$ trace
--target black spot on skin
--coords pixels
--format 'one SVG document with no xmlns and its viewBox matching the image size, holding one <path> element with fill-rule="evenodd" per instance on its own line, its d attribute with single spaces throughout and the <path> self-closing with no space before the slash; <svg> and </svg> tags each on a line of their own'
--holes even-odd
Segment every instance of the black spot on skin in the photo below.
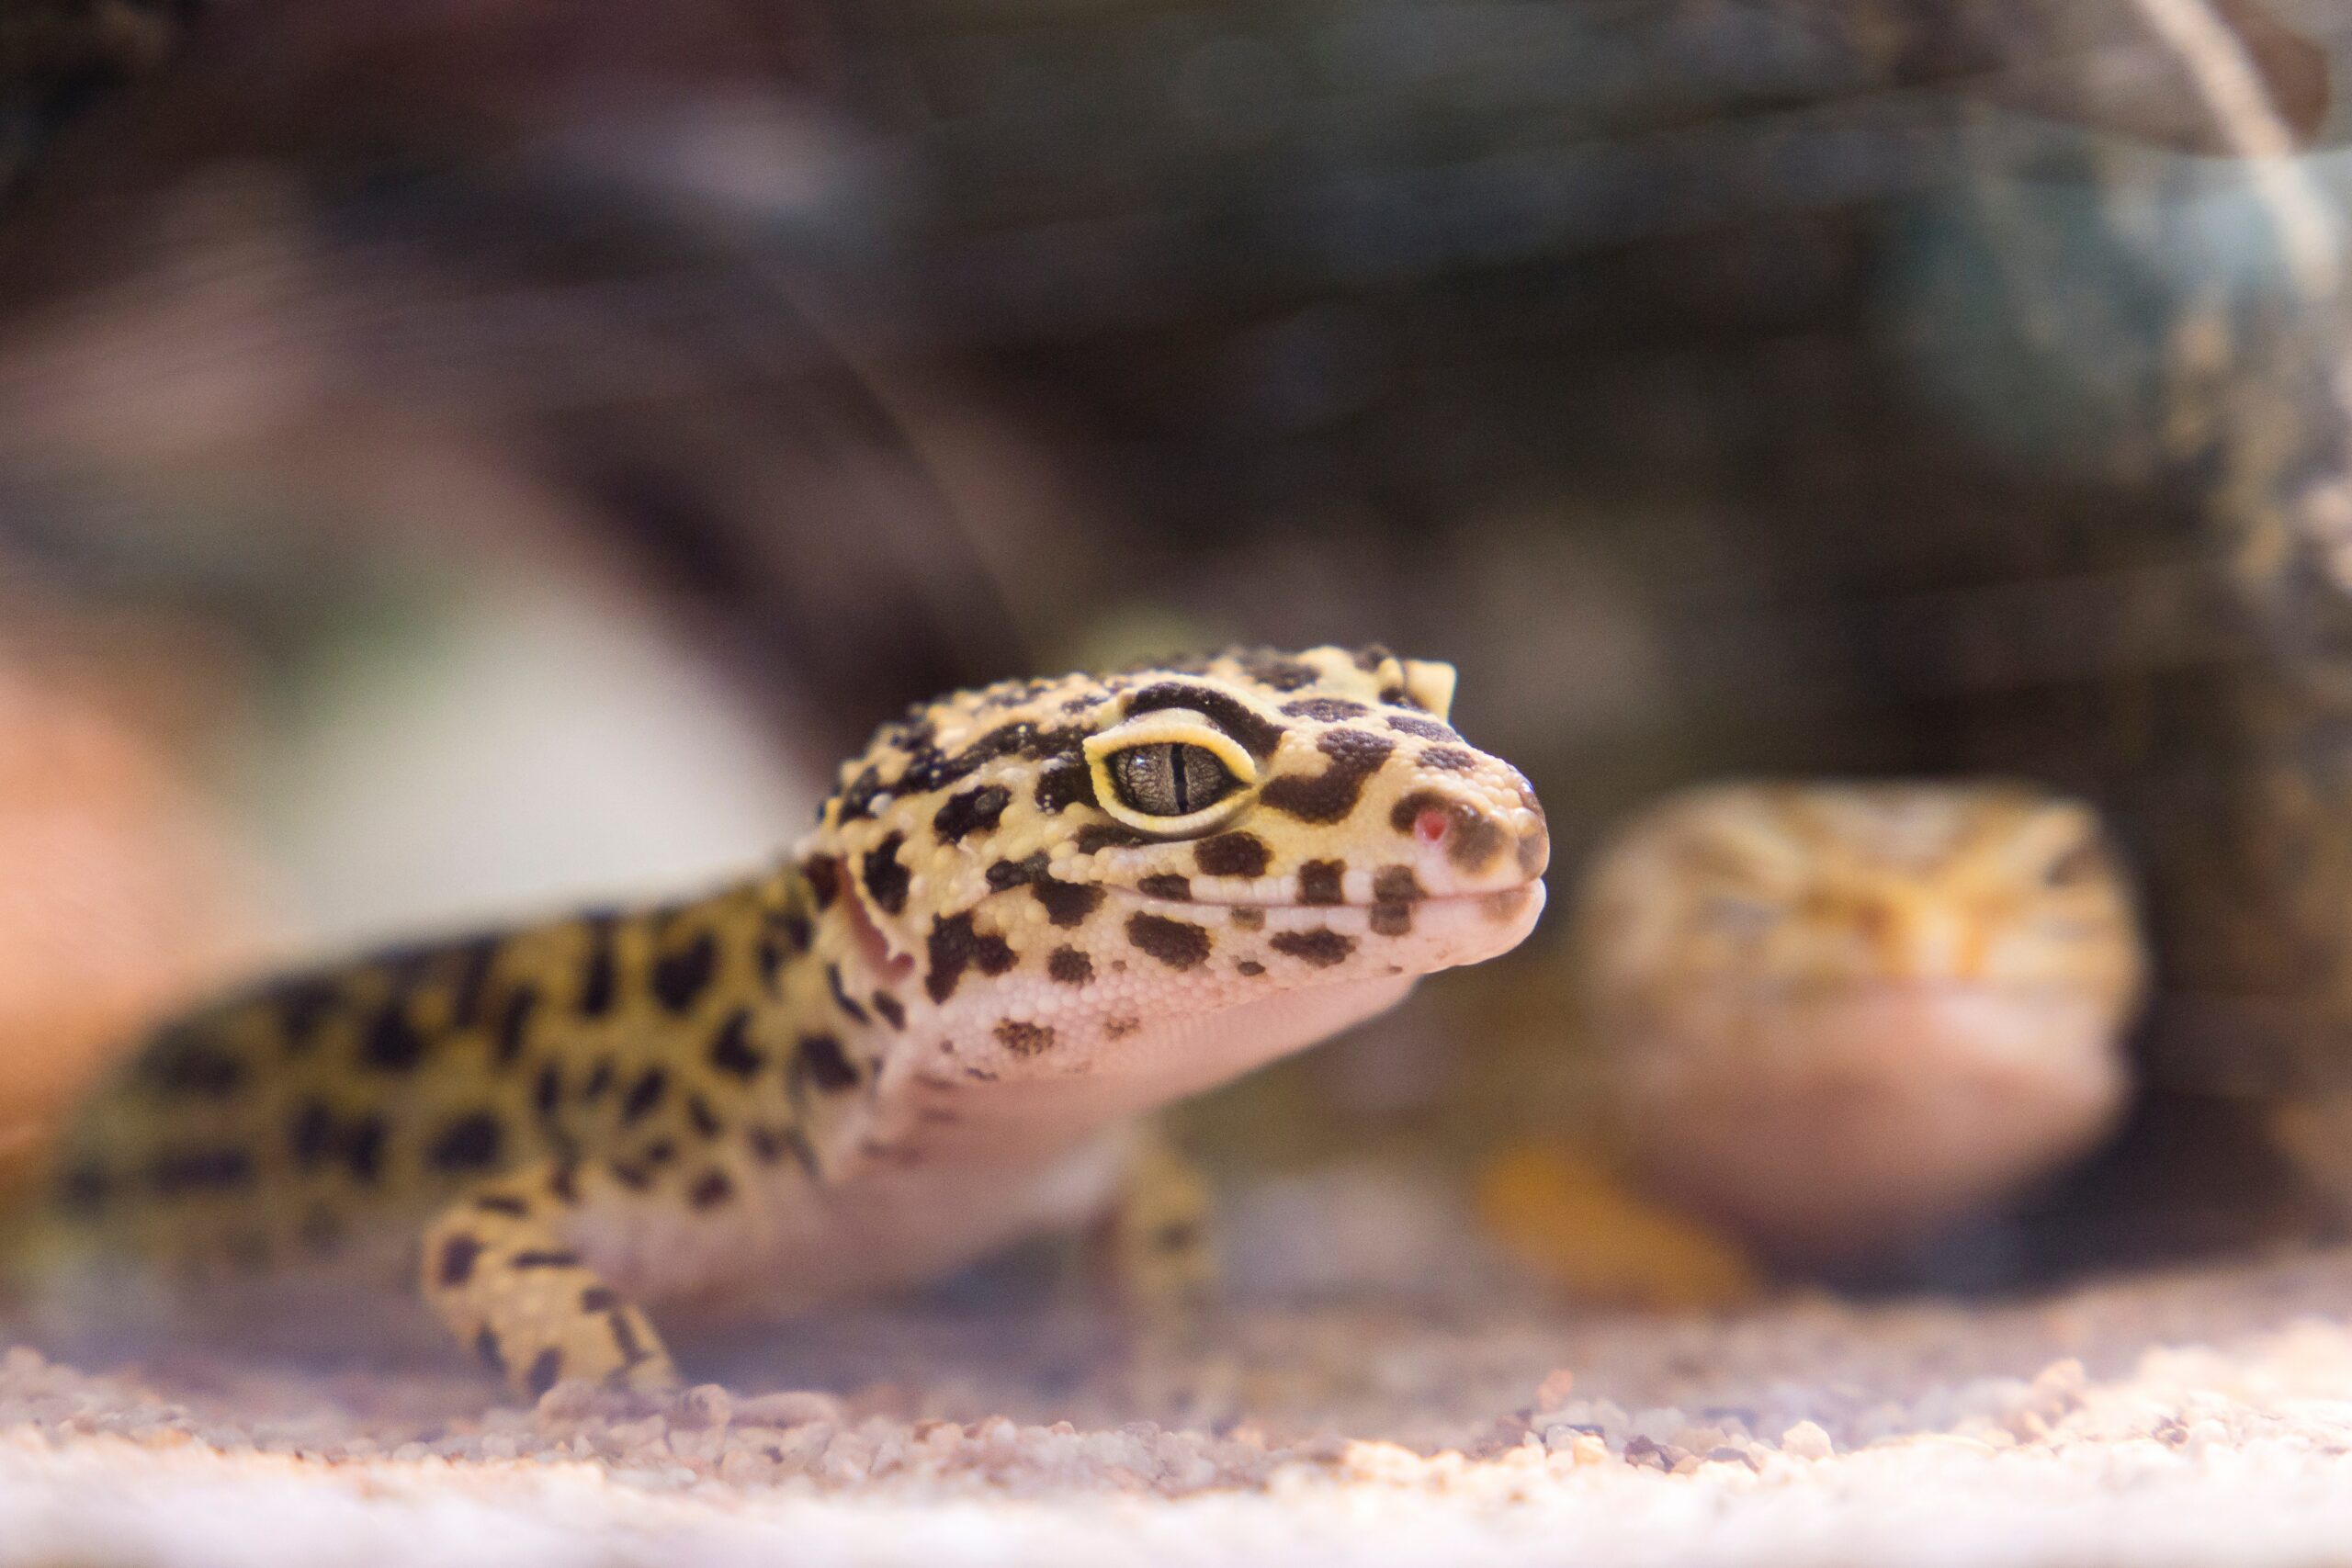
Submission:
<svg viewBox="0 0 2352 1568">
<path fill-rule="evenodd" d="M 1352 953 L 1355 944 L 1352 939 L 1329 929 L 1317 929 L 1313 931 L 1279 932 L 1270 939 L 1270 945 L 1276 951 L 1317 967 L 1329 967 L 1341 963 Z"/>
<path fill-rule="evenodd" d="M 1448 858 L 1467 872 L 1483 871 L 1501 853 L 1508 837 L 1506 831 L 1494 818 L 1482 812 L 1473 811 L 1466 819 L 1457 821 L 1448 841 Z"/>
<path fill-rule="evenodd" d="M 806 917 L 797 913 L 790 913 L 779 919 L 778 926 L 794 953 L 807 953 L 813 945 L 813 926 Z"/>
<path fill-rule="evenodd" d="M 1172 901 L 1190 901 L 1191 889 L 1188 878 L 1181 874 L 1161 874 L 1143 878 L 1137 885 L 1138 890 L 1148 897 Z"/>
<path fill-rule="evenodd" d="M 809 886 L 819 911 L 830 908 L 838 896 L 841 869 L 840 862 L 832 857 L 820 855 L 811 857 L 801 864 L 801 872 Z"/>
<path fill-rule="evenodd" d="M 707 1139 L 717 1138 L 723 1130 L 722 1122 L 705 1097 L 698 1093 L 689 1097 L 687 1103 L 689 1122 L 698 1134 Z"/>
<path fill-rule="evenodd" d="M 956 844 L 968 836 L 994 831 L 1012 798 L 1010 790 L 1002 786 L 991 784 L 951 795 L 939 808 L 932 820 L 935 836 L 942 844 Z"/>
<path fill-rule="evenodd" d="M 522 1198 L 505 1194 L 493 1194 L 478 1199 L 473 1205 L 477 1211 L 511 1217 L 521 1217 L 528 1213 L 528 1205 Z"/>
<path fill-rule="evenodd" d="M 1081 728 L 1041 729 L 1026 720 L 1002 725 L 978 738 L 960 752 L 949 756 L 927 748 L 917 750 L 894 787 L 902 794 L 932 794 L 954 785 L 989 761 L 1001 757 L 1020 756 L 1043 765 L 1075 760 L 1082 766 L 1082 745 L 1090 731 Z"/>
<path fill-rule="evenodd" d="M 847 1016 L 861 1025 L 868 1021 L 868 1016 L 863 1005 L 850 996 L 842 978 L 838 965 L 829 964 L 826 971 L 829 991 L 835 1005 Z"/>
<path fill-rule="evenodd" d="M 641 1152 L 641 1159 L 648 1166 L 658 1168 L 671 1162 L 677 1154 L 675 1145 L 670 1139 L 662 1138 L 647 1145 Z"/>
<path fill-rule="evenodd" d="M 1367 673 L 1376 673 L 1384 664 L 1395 657 L 1392 651 L 1384 645 L 1373 642 L 1354 650 L 1352 656 L 1357 668 Z"/>
<path fill-rule="evenodd" d="M 473 1278 L 473 1261 L 482 1254 L 482 1245 L 462 1231 L 442 1242 L 442 1256 L 433 1268 L 433 1279 L 437 1279 L 443 1291 L 451 1291 Z"/>
<path fill-rule="evenodd" d="M 502 943 L 497 937 L 485 935 L 468 939 L 455 948 L 457 970 L 450 1000 L 450 1025 L 457 1030 L 473 1029 L 481 1021 L 481 1011 Z"/>
<path fill-rule="evenodd" d="M 1074 837 L 1074 846 L 1080 853 L 1091 853 L 1106 849 L 1144 845 L 1153 841 L 1147 836 L 1136 830 L 1115 823 L 1090 823 L 1080 828 Z"/>
<path fill-rule="evenodd" d="M 413 1071 L 426 1052 L 426 1040 L 409 1020 L 403 1004 L 396 998 L 379 1009 L 368 1024 L 361 1042 L 361 1061 L 366 1066 L 378 1071 L 400 1073 Z"/>
<path fill-rule="evenodd" d="M 1107 1021 L 1103 1031 L 1105 1038 L 1114 1040 L 1125 1037 L 1138 1031 L 1141 1027 L 1140 1021 L 1135 1018 L 1122 1017 Z"/>
<path fill-rule="evenodd" d="M 503 1380 L 507 1370 L 501 1346 L 495 1331 L 485 1325 L 476 1336 L 474 1347 L 478 1358 L 492 1374 Z"/>
<path fill-rule="evenodd" d="M 1413 922 L 1412 905 L 1406 903 L 1380 903 L 1373 905 L 1368 917 L 1369 929 L 1376 934 L 1392 937 L 1408 934 L 1412 929 Z"/>
<path fill-rule="evenodd" d="M 813 1180 L 819 1175 L 813 1150 L 797 1128 L 753 1127 L 748 1134 L 748 1142 L 755 1158 L 764 1165 L 777 1164 L 788 1154 Z"/>
<path fill-rule="evenodd" d="M 1171 968 L 1184 971 L 1195 967 L 1206 960 L 1213 944 L 1210 933 L 1202 926 L 1146 913 L 1136 913 L 1129 918 L 1126 928 L 1129 943 Z"/>
<path fill-rule="evenodd" d="M 369 1112 L 344 1130 L 342 1140 L 344 1163 L 354 1178 L 363 1184 L 373 1184 L 380 1176 L 383 1149 L 388 1133 L 381 1117 Z"/>
<path fill-rule="evenodd" d="M 277 1015 L 278 1027 L 289 1055 L 304 1055 L 315 1045 L 320 1029 L 334 1010 L 340 997 L 331 980 L 305 978 L 280 982 L 266 994 Z"/>
<path fill-rule="evenodd" d="M 1006 891 L 1015 887 L 1033 885 L 1049 874 L 1049 856 L 1041 850 L 1019 861 L 1000 860 L 992 863 L 984 874 L 991 891 Z"/>
<path fill-rule="evenodd" d="M 588 917 L 582 922 L 588 941 L 588 951 L 582 965 L 576 1008 L 583 1018 L 599 1019 L 610 1013 L 617 998 L 616 919 L 607 914 Z"/>
<path fill-rule="evenodd" d="M 1044 878 L 1032 885 L 1031 891 L 1046 910 L 1050 923 L 1059 929 L 1073 929 L 1083 924 L 1104 899 L 1105 892 L 1097 886 L 1062 882 L 1050 878 Z"/>
<path fill-rule="evenodd" d="M 861 1080 L 860 1071 L 848 1057 L 839 1038 L 831 1034 L 803 1035 L 797 1042 L 796 1069 L 821 1092 L 837 1092 L 855 1087 Z"/>
<path fill-rule="evenodd" d="M 1124 712 L 1129 716 L 1167 708 L 1184 708 L 1200 713 L 1261 759 L 1272 754 L 1285 732 L 1284 728 L 1268 719 L 1222 690 L 1184 682 L 1159 682 L 1138 691 L 1126 699 Z"/>
<path fill-rule="evenodd" d="M 1262 964 L 1255 960 L 1245 959 L 1238 962 L 1236 965 L 1237 972 L 1246 976 L 1255 977 L 1263 976 L 1267 971 Z"/>
<path fill-rule="evenodd" d="M 1007 1019 L 995 1025 L 994 1035 L 1005 1048 L 1017 1055 L 1029 1056 L 1043 1053 L 1053 1046 L 1056 1037 L 1053 1028 L 1026 1021 Z"/>
<path fill-rule="evenodd" d="M 1375 902 L 1386 904 L 1414 902 L 1426 896 L 1412 867 L 1400 865 L 1382 867 L 1374 874 L 1373 881 L 1373 895 Z"/>
<path fill-rule="evenodd" d="M 561 1352 L 554 1348 L 548 1348 L 538 1352 L 526 1372 L 525 1380 L 526 1391 L 535 1399 L 544 1396 L 559 1381 L 561 1370 Z"/>
<path fill-rule="evenodd" d="M 571 1250 L 530 1249 L 515 1253 L 509 1261 L 512 1267 L 520 1269 L 564 1268 L 578 1267 L 582 1261 L 579 1254 Z"/>
<path fill-rule="evenodd" d="M 1300 901 L 1307 905 L 1338 905 L 1343 901 L 1342 883 L 1346 864 L 1339 861 L 1309 861 L 1301 865 L 1298 874 Z"/>
<path fill-rule="evenodd" d="M 751 1017 L 748 1010 L 739 1009 L 729 1016 L 713 1037 L 707 1055 L 713 1067 L 745 1081 L 757 1075 L 765 1064 L 765 1055 L 750 1042 Z"/>
<path fill-rule="evenodd" d="M 715 936 L 707 931 L 700 933 L 684 947 L 663 954 L 654 963 L 650 986 L 659 1003 L 673 1016 L 689 1012 L 706 991 L 716 974 L 718 949 Z"/>
<path fill-rule="evenodd" d="M 1506 836 L 1503 829 L 1484 812 L 1464 801 L 1438 791 L 1414 790 L 1400 797 L 1390 809 L 1391 827 L 1400 834 L 1413 834 L 1419 815 L 1433 810 L 1444 813 L 1448 819 L 1447 852 L 1449 859 L 1473 873 L 1484 867 L 1500 852 Z"/>
<path fill-rule="evenodd" d="M 608 1168 L 613 1179 L 622 1186 L 633 1191 L 643 1192 L 650 1187 L 652 1179 L 651 1172 L 641 1166 L 615 1160 Z"/>
<path fill-rule="evenodd" d="M 323 1102 L 310 1100 L 298 1109 L 289 1125 L 288 1138 L 288 1148 L 299 1168 L 309 1169 L 322 1162 L 334 1153 L 338 1142 L 334 1115 Z"/>
<path fill-rule="evenodd" d="M 898 862 L 897 855 L 904 841 L 904 834 L 894 830 L 863 858 L 862 868 L 864 885 L 876 906 L 886 913 L 895 915 L 904 912 L 910 885 L 910 872 Z"/>
<path fill-rule="evenodd" d="M 574 1167 L 568 1161 L 553 1171 L 548 1183 L 548 1191 L 559 1202 L 568 1207 L 578 1203 L 577 1175 Z"/>
<path fill-rule="evenodd" d="M 614 1068 L 610 1058 L 605 1058 L 595 1063 L 581 1090 L 581 1098 L 588 1102 L 599 1101 L 610 1089 L 614 1078 Z"/>
<path fill-rule="evenodd" d="M 158 1155 L 149 1168 L 148 1184 L 159 1194 L 235 1190 L 250 1185 L 254 1176 L 253 1159 L 244 1150 L 230 1148 L 177 1150 Z"/>
<path fill-rule="evenodd" d="M 618 1305 L 618 1299 L 615 1292 L 605 1286 L 593 1286 L 582 1289 L 579 1300 L 581 1311 L 591 1314 L 599 1314 L 613 1310 Z"/>
<path fill-rule="evenodd" d="M 1232 925 L 1238 930 L 1250 931 L 1261 930 L 1265 923 L 1265 912 L 1261 908 L 1242 907 L 1231 909 L 1228 917 Z"/>
<path fill-rule="evenodd" d="M 496 1163 L 503 1142 L 503 1131 L 497 1118 L 486 1112 L 475 1112 L 452 1122 L 433 1142 L 426 1157 L 435 1168 L 451 1172 L 481 1170 Z"/>
<path fill-rule="evenodd" d="M 1443 742 L 1459 742 L 1459 734 L 1446 725 L 1431 719 L 1407 715 L 1392 714 L 1385 716 L 1385 724 L 1391 729 L 1417 739 Z"/>
<path fill-rule="evenodd" d="M 1093 784 L 1091 772 L 1081 757 L 1060 759 L 1041 768 L 1033 792 L 1039 812 L 1048 815 L 1057 815 L 1074 804 L 1096 807 L 1099 804 Z"/>
<path fill-rule="evenodd" d="M 1264 841 L 1245 831 L 1231 831 L 1203 840 L 1193 849 L 1194 863 L 1203 874 L 1214 876 L 1252 878 L 1264 874 L 1272 857 Z"/>
<path fill-rule="evenodd" d="M 519 987 L 509 996 L 501 1010 L 492 1043 L 493 1061 L 501 1067 L 510 1066 L 519 1058 L 527 1042 L 531 1020 L 539 1001 L 539 994 L 536 987 L 525 985 Z"/>
<path fill-rule="evenodd" d="M 1284 705 L 1281 710 L 1286 715 L 1309 718 L 1320 722 L 1336 722 L 1364 716 L 1373 711 L 1367 705 L 1351 699 L 1329 696 L 1319 696 L 1301 699 Z"/>
<path fill-rule="evenodd" d="M 1245 654 L 1240 660 L 1244 671 L 1252 679 L 1279 692 L 1295 691 L 1315 683 L 1320 677 L 1320 672 L 1313 666 L 1270 650 L 1260 649 Z"/>
<path fill-rule="evenodd" d="M 1382 687 L 1378 697 L 1384 705 L 1419 707 L 1419 704 L 1401 684 L 1393 684 Z"/>
<path fill-rule="evenodd" d="M 1477 770 L 1478 760 L 1475 753 L 1458 746 L 1434 745 L 1423 749 L 1417 759 L 1419 765 L 1424 768 L 1468 775 Z"/>
<path fill-rule="evenodd" d="M 883 787 L 878 769 L 871 764 L 840 792 L 837 820 L 846 822 L 865 818 L 871 815 L 872 802 L 881 793 Z"/>
<path fill-rule="evenodd" d="M 607 1314 L 607 1324 L 616 1348 L 627 1364 L 634 1365 L 645 1359 L 647 1354 L 625 1312 L 616 1309 Z"/>
<path fill-rule="evenodd" d="M 543 1065 L 534 1077 L 531 1099 L 534 1111 L 542 1119 L 551 1116 L 560 1102 L 560 1072 L 558 1064 L 550 1062 Z"/>
<path fill-rule="evenodd" d="M 711 1170 L 699 1177 L 688 1190 L 688 1203 L 695 1211 L 706 1211 L 723 1204 L 731 1198 L 734 1189 L 731 1179 L 724 1171 Z"/>
<path fill-rule="evenodd" d="M 926 991 L 934 1003 L 944 1003 L 954 995 L 967 968 L 977 968 L 984 975 L 993 976 L 1012 969 L 1018 957 L 1001 936 L 978 931 L 969 911 L 951 917 L 936 917 L 927 941 L 929 966 L 925 980 Z"/>
<path fill-rule="evenodd" d="M 142 1074 L 164 1095 L 216 1100 L 231 1098 L 245 1085 L 249 1077 L 245 1063 L 222 1045 L 188 1032 L 174 1032 L 160 1038 L 144 1065 Z"/>
<path fill-rule="evenodd" d="M 887 991 L 877 990 L 872 995 L 871 1003 L 874 1010 L 895 1031 L 902 1031 L 905 1025 L 905 1010 L 896 998 Z"/>
<path fill-rule="evenodd" d="M 1061 984 L 1082 985 L 1091 982 L 1094 976 L 1091 957 L 1084 952 L 1071 947 L 1064 946 L 1055 950 L 1049 956 L 1047 969 L 1048 977 Z"/>
<path fill-rule="evenodd" d="M 1067 930 L 1083 923 L 1106 897 L 1100 887 L 1059 881 L 1048 874 L 1049 858 L 1041 851 L 1018 862 L 998 861 L 988 869 L 987 881 L 993 891 L 1004 891 L 1026 885 L 1046 911 L 1050 923 Z"/>
<path fill-rule="evenodd" d="M 668 1075 L 662 1067 L 653 1066 L 645 1070 L 628 1089 L 623 1100 L 620 1111 L 622 1123 L 626 1125 L 636 1123 L 650 1114 L 662 1101 L 668 1088 Z"/>
<path fill-rule="evenodd" d="M 1260 791 L 1261 803 L 1309 823 L 1332 823 L 1345 818 L 1358 803 L 1364 781 L 1376 773 L 1395 749 L 1395 741 L 1353 728 L 1330 729 L 1318 738 L 1317 748 L 1329 761 L 1324 773 L 1311 777 L 1288 773 L 1270 781 Z"/>
<path fill-rule="evenodd" d="M 76 1166 L 63 1174 L 59 1182 L 59 1201 L 71 1213 L 86 1215 L 101 1210 L 111 1196 L 113 1182 L 106 1171 L 94 1166 Z"/>
</svg>

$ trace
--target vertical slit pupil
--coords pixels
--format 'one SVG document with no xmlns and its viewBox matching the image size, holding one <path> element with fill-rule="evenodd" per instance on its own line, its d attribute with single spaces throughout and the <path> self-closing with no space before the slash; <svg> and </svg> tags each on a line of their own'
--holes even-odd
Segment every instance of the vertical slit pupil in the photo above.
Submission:
<svg viewBox="0 0 2352 1568">
<path fill-rule="evenodd" d="M 1169 746 L 1167 761 L 1170 776 L 1176 816 L 1187 815 L 1191 808 L 1189 804 L 1184 754 L 1186 749 L 1182 743 L 1172 743 Z"/>
</svg>

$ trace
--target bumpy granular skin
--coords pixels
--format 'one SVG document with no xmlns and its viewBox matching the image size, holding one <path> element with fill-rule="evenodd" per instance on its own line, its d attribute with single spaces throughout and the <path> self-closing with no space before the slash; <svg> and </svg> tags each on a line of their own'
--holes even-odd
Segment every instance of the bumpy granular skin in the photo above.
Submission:
<svg viewBox="0 0 2352 1568">
<path fill-rule="evenodd" d="M 916 706 L 844 766 L 815 829 L 779 867 L 703 898 L 433 942 L 266 984 L 164 1030 L 71 1133 L 32 1251 L 62 1298 L 95 1314 L 153 1301 L 239 1321 L 266 1306 L 332 1336 L 423 1292 L 458 1339 L 526 1393 L 571 1376 L 666 1387 L 676 1376 L 645 1307 L 684 1319 L 763 1313 L 933 1275 L 1031 1230 L 1113 1213 L 1138 1295 L 1196 1290 L 1200 1187 L 1130 1138 L 1136 1113 L 1223 1080 L 1393 1004 L 1419 975 L 1512 947 L 1540 912 L 1548 840 L 1541 809 L 1515 769 L 1472 748 L 1445 723 L 1453 671 L 1373 649 L 1294 654 L 1250 651 L 1113 675 L 1010 682 Z"/>
</svg>

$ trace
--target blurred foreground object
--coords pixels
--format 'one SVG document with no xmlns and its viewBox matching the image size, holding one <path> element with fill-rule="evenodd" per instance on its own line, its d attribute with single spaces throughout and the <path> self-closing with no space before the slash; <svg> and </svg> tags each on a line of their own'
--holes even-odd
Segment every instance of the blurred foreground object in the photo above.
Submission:
<svg viewBox="0 0 2352 1568">
<path fill-rule="evenodd" d="M 242 867 L 209 809 L 161 747 L 114 715 L 86 685 L 38 674 L 0 652 L 0 1190 L 13 1184 L 50 1130 L 50 1117 L 107 1066 L 112 1049 L 132 1043 L 141 1026 L 254 951 L 259 926 Z"/>
<path fill-rule="evenodd" d="M 2130 897 L 2087 808 L 2018 785 L 1730 784 L 1674 795 L 1625 827 L 1601 852 L 1573 917 L 1570 960 L 1589 1036 L 1616 1068 L 1628 1153 L 1645 1180 L 1672 1200 L 1781 1256 L 1823 1259 L 1901 1242 L 2012 1191 L 2095 1145 L 2117 1119 L 2129 1084 L 2120 1037 L 2141 999 L 2144 960 Z"/>
</svg>

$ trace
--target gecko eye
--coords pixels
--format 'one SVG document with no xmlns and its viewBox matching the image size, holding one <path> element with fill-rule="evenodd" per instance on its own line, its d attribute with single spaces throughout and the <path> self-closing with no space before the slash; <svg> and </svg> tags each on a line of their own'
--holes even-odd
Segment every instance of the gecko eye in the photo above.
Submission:
<svg viewBox="0 0 2352 1568">
<path fill-rule="evenodd" d="M 1244 808 L 1258 780 L 1257 761 L 1245 748 L 1197 713 L 1183 710 L 1151 710 L 1085 740 L 1097 806 L 1116 821 L 1156 839 L 1172 839 L 1210 831 Z"/>
<path fill-rule="evenodd" d="M 1221 801 L 1239 787 L 1239 783 L 1216 754 L 1203 747 L 1181 742 L 1131 746 L 1111 753 L 1107 762 L 1117 797 L 1131 809 L 1154 818 L 1183 818 Z"/>
<path fill-rule="evenodd" d="M 2106 871 L 2106 859 L 2102 847 L 2096 840 L 2085 839 L 2047 862 L 2041 873 L 2045 885 L 2056 888 L 2075 887 L 2093 882 Z"/>
</svg>

